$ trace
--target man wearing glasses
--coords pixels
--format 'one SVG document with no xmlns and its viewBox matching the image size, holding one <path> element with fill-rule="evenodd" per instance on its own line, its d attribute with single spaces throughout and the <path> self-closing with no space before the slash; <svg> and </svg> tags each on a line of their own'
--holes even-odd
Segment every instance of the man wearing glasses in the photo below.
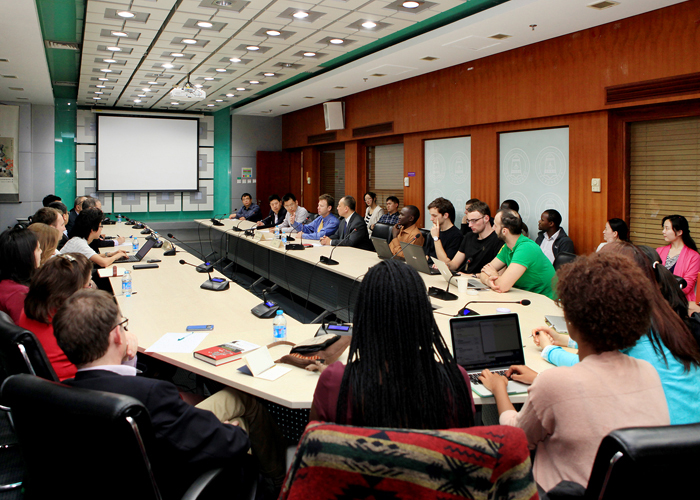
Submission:
<svg viewBox="0 0 700 500">
<path fill-rule="evenodd" d="M 492 261 L 498 253 L 503 244 L 494 231 L 491 219 L 491 213 L 488 205 L 480 201 L 476 201 L 468 207 L 465 218 L 471 232 L 465 235 L 459 249 L 453 258 L 450 260 L 439 240 L 435 242 L 435 248 L 438 259 L 446 263 L 451 271 L 462 271 L 468 274 L 480 273 L 483 266 Z"/>
</svg>

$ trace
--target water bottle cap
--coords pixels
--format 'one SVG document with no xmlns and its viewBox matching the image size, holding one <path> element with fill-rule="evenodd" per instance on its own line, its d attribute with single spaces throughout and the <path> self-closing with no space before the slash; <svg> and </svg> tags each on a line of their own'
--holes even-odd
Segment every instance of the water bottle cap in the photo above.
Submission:
<svg viewBox="0 0 700 500">
<path fill-rule="evenodd" d="M 278 309 L 276 313 L 277 315 L 281 315 L 283 314 L 283 310 L 279 309 Z"/>
<path fill-rule="evenodd" d="M 124 272 L 125 276 L 126 274 L 130 274 L 130 271 L 129 270 L 125 270 Z"/>
</svg>

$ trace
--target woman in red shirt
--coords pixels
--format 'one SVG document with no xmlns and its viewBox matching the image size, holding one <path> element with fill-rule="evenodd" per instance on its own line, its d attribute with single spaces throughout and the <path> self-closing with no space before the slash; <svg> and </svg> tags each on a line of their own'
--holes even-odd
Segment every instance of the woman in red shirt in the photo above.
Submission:
<svg viewBox="0 0 700 500">
<path fill-rule="evenodd" d="M 33 275 L 39 266 L 41 258 L 41 248 L 35 234 L 24 228 L 13 228 L 0 233 L 0 311 L 7 313 L 16 324 L 18 322 L 28 290 L 28 286 Z"/>
</svg>

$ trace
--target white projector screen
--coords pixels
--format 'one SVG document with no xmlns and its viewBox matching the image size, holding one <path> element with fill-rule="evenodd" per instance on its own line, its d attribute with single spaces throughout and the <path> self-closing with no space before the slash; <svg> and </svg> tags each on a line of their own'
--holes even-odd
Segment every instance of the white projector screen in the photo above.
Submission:
<svg viewBox="0 0 700 500">
<path fill-rule="evenodd" d="M 97 115 L 97 191 L 198 191 L 198 118 L 172 118 L 105 115 Z"/>
</svg>

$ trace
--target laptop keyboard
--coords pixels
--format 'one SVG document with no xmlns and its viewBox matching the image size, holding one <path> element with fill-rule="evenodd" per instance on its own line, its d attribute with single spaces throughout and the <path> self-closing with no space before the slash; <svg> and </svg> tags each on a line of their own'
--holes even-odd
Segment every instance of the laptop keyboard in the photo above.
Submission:
<svg viewBox="0 0 700 500">
<path fill-rule="evenodd" d="M 480 373 L 470 373 L 469 377 L 471 384 L 476 385 L 483 385 L 480 381 L 478 377 L 479 377 Z M 506 375 L 507 370 L 493 370 L 492 373 L 493 373 L 504 376 Z"/>
</svg>

